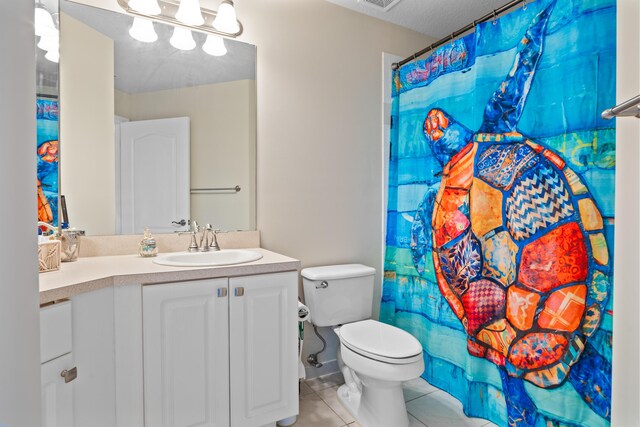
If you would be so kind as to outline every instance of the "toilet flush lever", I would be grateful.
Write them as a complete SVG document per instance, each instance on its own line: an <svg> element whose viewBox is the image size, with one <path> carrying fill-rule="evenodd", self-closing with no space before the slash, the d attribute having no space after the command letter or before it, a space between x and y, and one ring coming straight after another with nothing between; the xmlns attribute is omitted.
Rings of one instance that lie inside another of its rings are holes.
<svg viewBox="0 0 640 427"><path fill-rule="evenodd" d="M319 284L316 284L316 289L324 289L328 287L329 285L327 281L323 281Z"/></svg>

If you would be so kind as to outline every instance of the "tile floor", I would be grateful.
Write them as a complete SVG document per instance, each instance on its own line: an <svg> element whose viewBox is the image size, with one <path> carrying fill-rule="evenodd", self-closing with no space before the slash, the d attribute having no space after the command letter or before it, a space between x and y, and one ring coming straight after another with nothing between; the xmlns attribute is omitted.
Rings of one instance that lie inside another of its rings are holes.
<svg viewBox="0 0 640 427"><path fill-rule="evenodd" d="M411 427L496 427L485 419L467 417L463 414L461 403L447 393L432 386L420 378L404 384L404 395L411 422ZM361 427L338 401L336 393L337 388L344 382L341 374L338 373L301 382L300 395L300 413L294 427Z"/></svg>

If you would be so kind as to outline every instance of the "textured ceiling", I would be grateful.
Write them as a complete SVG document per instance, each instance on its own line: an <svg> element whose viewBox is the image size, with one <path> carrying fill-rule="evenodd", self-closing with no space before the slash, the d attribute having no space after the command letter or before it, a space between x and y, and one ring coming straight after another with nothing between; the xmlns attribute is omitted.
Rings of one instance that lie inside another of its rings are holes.
<svg viewBox="0 0 640 427"><path fill-rule="evenodd" d="M326 0L337 5L342 6L367 15L399 25L438 39L446 36L507 3L509 0L402 0L388 11L386 12L358 0Z"/></svg>
<svg viewBox="0 0 640 427"><path fill-rule="evenodd" d="M249 79L255 79L256 67L256 46L233 40L224 40L229 53L221 57L214 57L203 52L201 48L206 36L199 33L193 32L197 47L190 51L180 51L168 44L174 27L159 23L153 23L158 36L158 41L153 43L143 43L135 40L127 33L133 19L129 16L63 0L60 7L62 11L102 33L114 40L115 83L116 89L129 93L137 93L203 85L207 84Z"/></svg>

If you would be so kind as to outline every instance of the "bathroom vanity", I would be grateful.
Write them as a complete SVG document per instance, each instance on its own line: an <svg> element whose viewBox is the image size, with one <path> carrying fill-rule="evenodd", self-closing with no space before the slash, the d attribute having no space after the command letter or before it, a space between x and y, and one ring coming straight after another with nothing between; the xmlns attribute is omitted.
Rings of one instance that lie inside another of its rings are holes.
<svg viewBox="0 0 640 427"><path fill-rule="evenodd" d="M59 329L65 344L43 363L43 417L59 425L94 426L216 426L225 427L274 426L275 421L298 414L297 347L297 298L299 261L262 249L250 249L260 253L263 258L249 263L216 267L173 267L154 264L152 259L129 255L82 257L76 262L62 264L60 271L40 274L41 315L44 320L52 318L51 313L60 314L61 322L43 322L43 340L53 337L52 329ZM60 372L77 367L77 377L66 384Z"/></svg>

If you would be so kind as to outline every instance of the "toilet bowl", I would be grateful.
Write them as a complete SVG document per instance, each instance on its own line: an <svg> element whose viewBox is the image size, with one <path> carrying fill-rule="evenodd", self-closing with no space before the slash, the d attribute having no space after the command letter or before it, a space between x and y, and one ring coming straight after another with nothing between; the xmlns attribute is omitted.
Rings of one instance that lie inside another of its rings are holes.
<svg viewBox="0 0 640 427"><path fill-rule="evenodd" d="M356 264L307 268L302 271L305 300L311 312L311 322L317 326L331 326L341 340L338 352L338 363L346 381L337 391L339 401L363 427L408 427L409 422L402 390L402 383L419 377L424 370L422 347L419 341L409 333L396 327L370 319L375 273L374 268Z"/></svg>
<svg viewBox="0 0 640 427"><path fill-rule="evenodd" d="M364 320L334 328L340 339L338 362L345 378L345 384L338 389L338 398L360 424L366 427L386 427L390 426L405 427L410 426L402 389L402 383L419 377L424 370L424 364L421 345L412 335L398 328L373 320Z"/></svg>

